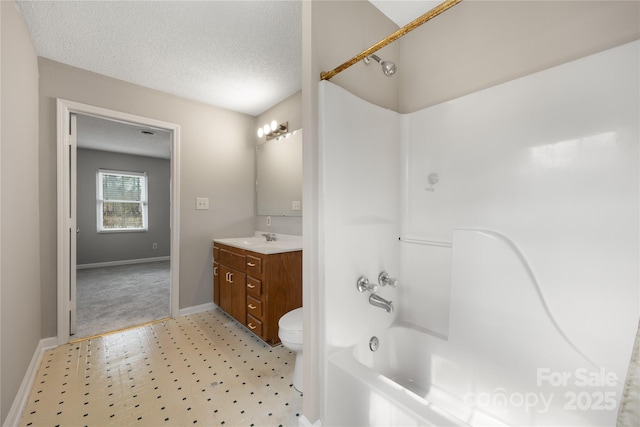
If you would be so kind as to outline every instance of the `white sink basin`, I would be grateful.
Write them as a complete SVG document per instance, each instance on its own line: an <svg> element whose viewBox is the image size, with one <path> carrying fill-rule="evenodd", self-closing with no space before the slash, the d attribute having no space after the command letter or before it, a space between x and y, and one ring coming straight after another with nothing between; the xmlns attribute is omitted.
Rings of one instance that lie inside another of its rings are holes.
<svg viewBox="0 0 640 427"><path fill-rule="evenodd" d="M293 236L294 238L290 239L290 238L273 241L268 241L262 236L253 236L249 237L231 238L218 239L214 239L214 242L220 243L251 251L265 254L269 254L296 251L302 249L302 239L298 236Z"/></svg>
<svg viewBox="0 0 640 427"><path fill-rule="evenodd" d="M234 240L238 240L238 244L249 246L261 245L267 243L266 239L263 237L249 237L245 238L238 238Z"/></svg>

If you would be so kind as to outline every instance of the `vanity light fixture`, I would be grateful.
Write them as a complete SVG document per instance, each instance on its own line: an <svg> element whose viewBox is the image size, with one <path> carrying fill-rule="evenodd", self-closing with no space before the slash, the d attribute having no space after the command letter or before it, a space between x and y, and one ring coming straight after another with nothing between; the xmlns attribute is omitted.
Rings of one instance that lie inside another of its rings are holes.
<svg viewBox="0 0 640 427"><path fill-rule="evenodd" d="M257 133L258 137L261 138L265 136L267 141L268 141L274 138L278 138L288 133L288 122L285 122L278 124L276 120L273 120L270 124L266 124L262 127L258 128Z"/></svg>

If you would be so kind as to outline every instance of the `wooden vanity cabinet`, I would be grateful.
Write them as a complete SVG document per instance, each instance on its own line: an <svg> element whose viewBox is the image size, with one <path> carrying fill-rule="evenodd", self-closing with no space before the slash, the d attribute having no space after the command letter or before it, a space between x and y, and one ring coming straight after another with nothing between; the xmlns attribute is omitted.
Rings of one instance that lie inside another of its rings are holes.
<svg viewBox="0 0 640 427"><path fill-rule="evenodd" d="M302 251L287 252L272 254L262 254L214 242L214 286L218 283L219 291L214 290L214 297L219 292L219 301L218 306L231 315L264 341L272 345L279 343L278 332L278 322L281 316L294 309L302 306ZM242 283L242 291L237 290L240 283ZM232 283L229 282L228 278L232 278ZM216 283L216 271L218 279Z"/></svg>

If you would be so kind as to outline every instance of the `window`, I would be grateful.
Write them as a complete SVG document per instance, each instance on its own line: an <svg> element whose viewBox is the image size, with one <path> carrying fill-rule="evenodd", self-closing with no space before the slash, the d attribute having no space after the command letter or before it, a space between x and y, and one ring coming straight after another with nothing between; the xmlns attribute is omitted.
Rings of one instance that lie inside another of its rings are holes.
<svg viewBox="0 0 640 427"><path fill-rule="evenodd" d="M97 226L98 232L146 231L148 229L147 220L148 205L147 200L147 177L145 173L113 171L109 170L99 170L97 176Z"/></svg>

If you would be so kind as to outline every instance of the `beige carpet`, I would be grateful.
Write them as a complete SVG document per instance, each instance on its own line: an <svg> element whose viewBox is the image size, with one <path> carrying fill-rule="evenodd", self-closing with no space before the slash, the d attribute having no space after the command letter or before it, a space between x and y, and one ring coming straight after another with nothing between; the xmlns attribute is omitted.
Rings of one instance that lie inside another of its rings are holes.
<svg viewBox="0 0 640 427"><path fill-rule="evenodd" d="M170 261L161 261L141 264L83 269L77 271L76 287L77 291L77 332L71 339L76 339L99 334L145 323L169 316L170 276Z"/></svg>

